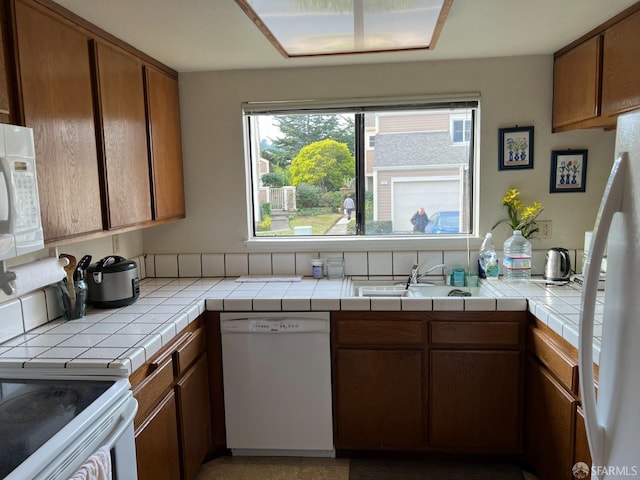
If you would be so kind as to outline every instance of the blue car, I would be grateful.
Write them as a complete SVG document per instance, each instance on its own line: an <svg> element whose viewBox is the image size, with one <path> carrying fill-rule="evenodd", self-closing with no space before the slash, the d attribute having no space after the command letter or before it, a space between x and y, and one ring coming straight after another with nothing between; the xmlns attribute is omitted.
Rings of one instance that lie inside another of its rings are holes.
<svg viewBox="0 0 640 480"><path fill-rule="evenodd" d="M429 222L425 230L426 233L440 234L443 233L459 233L460 212L456 211L442 211L436 213L430 217Z"/></svg>

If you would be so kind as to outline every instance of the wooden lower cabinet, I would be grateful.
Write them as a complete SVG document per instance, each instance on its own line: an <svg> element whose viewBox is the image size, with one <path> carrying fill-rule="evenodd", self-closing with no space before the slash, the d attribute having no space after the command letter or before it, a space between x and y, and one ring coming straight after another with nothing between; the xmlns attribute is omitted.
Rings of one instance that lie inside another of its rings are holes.
<svg viewBox="0 0 640 480"><path fill-rule="evenodd" d="M519 351L473 350L432 350L430 354L429 371L430 443L436 448L450 450L469 450L505 453L516 453L520 452L521 412L521 355Z"/></svg>
<svg viewBox="0 0 640 480"><path fill-rule="evenodd" d="M577 350L534 318L530 329L526 373L525 396L526 400L524 433L526 459L536 470L541 480L573 480L572 468L578 462L584 462L591 468L591 459L584 422L584 418L578 395L579 390L577 364Z"/></svg>
<svg viewBox="0 0 640 480"><path fill-rule="evenodd" d="M586 463L590 468L592 465L592 461L586 431L584 415L581 407L578 406L576 410L575 423L575 438L574 463L581 462ZM591 478L590 473L586 478Z"/></svg>
<svg viewBox="0 0 640 480"><path fill-rule="evenodd" d="M212 443L211 418L209 395L208 366L206 353L199 358L195 365L174 385L177 398L183 479L194 479L197 472Z"/></svg>
<svg viewBox="0 0 640 480"><path fill-rule="evenodd" d="M161 350L158 354L134 373L131 378L134 396L138 401L139 409L134 422L139 480L177 479L193 480L212 443L208 363L206 351L206 338L202 320L198 319L177 336L174 342Z"/></svg>
<svg viewBox="0 0 640 480"><path fill-rule="evenodd" d="M535 359L528 357L526 369L525 410L525 446L528 461L535 466L538 474L542 480L572 480L573 451L574 414L576 407L576 401L556 380L544 366L538 364Z"/></svg>
<svg viewBox="0 0 640 480"><path fill-rule="evenodd" d="M424 420L423 415L424 396L423 391L423 374L424 356L422 351L404 350L345 349L338 351L336 361L337 397L339 401L339 408L336 414L337 430L336 447L347 449L413 449L422 445Z"/></svg>
<svg viewBox="0 0 640 480"><path fill-rule="evenodd" d="M332 315L333 346L335 443L338 450L430 451L449 453L493 454L507 455L520 453L522 449L522 403L525 312L337 312Z"/></svg>
<svg viewBox="0 0 640 480"><path fill-rule="evenodd" d="M136 456L139 479L168 480L175 480L180 478L180 464L175 394L171 390L140 426L135 430Z"/></svg>

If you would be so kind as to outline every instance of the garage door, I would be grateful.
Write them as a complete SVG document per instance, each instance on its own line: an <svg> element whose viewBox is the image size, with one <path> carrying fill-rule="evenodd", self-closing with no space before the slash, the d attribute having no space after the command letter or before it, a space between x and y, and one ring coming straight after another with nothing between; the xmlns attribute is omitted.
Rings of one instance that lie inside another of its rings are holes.
<svg viewBox="0 0 640 480"><path fill-rule="evenodd" d="M421 206L429 216L439 211L460 211L461 188L459 180L448 177L441 179L424 179L414 180L398 179L392 180L392 216L394 232L409 232L414 229L409 219Z"/></svg>

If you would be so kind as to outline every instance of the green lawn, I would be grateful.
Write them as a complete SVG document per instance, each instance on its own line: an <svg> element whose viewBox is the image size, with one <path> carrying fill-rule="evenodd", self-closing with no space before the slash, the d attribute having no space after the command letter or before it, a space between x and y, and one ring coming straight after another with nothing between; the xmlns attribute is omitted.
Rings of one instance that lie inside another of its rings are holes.
<svg viewBox="0 0 640 480"><path fill-rule="evenodd" d="M257 236L285 236L294 234L294 227L299 226L312 226L312 235L324 235L342 216L342 214L337 213L333 214L324 214L308 216L296 216L291 218L289 222L290 230L268 231L255 232Z"/></svg>

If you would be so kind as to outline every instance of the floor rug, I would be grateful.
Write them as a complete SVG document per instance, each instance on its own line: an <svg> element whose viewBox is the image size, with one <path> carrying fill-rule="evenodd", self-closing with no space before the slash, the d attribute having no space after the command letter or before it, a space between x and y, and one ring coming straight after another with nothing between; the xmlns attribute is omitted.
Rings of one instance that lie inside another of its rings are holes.
<svg viewBox="0 0 640 480"><path fill-rule="evenodd" d="M438 461L418 460L390 460L368 459L352 459L350 463L349 480L523 480L524 476L518 467L508 464L498 464L471 462Z"/></svg>

